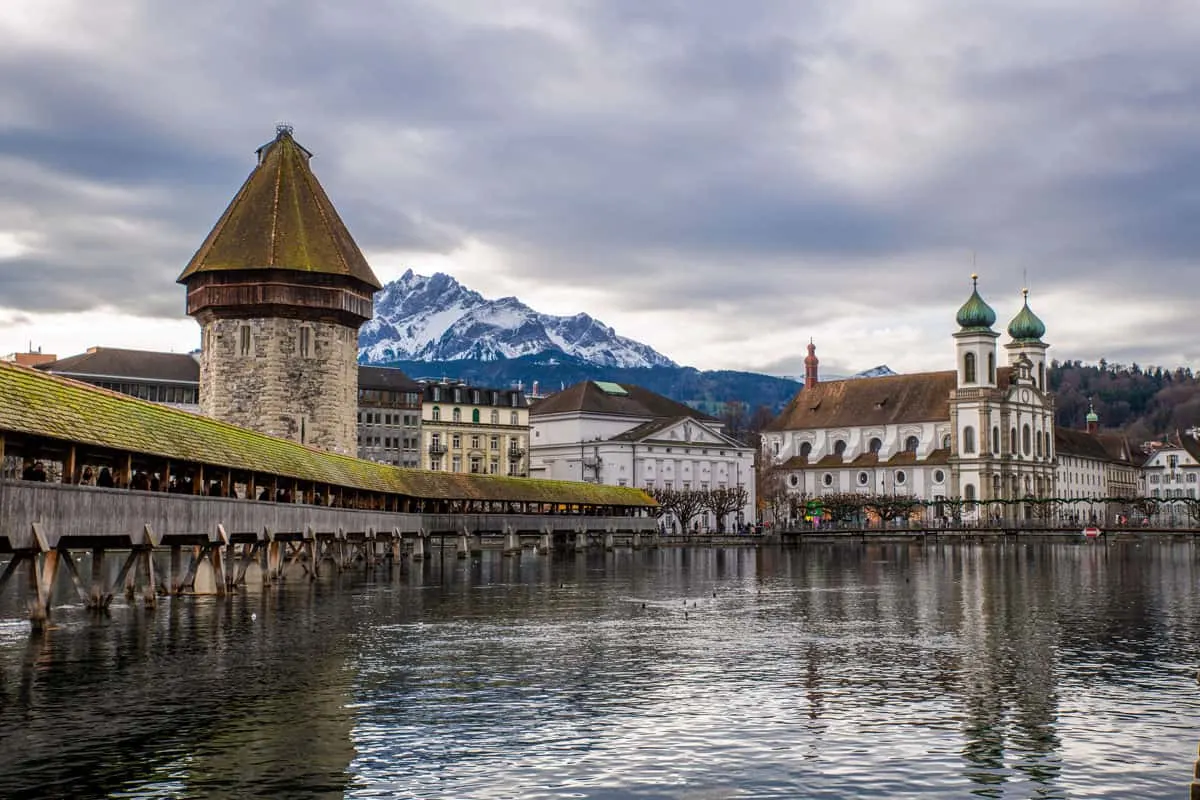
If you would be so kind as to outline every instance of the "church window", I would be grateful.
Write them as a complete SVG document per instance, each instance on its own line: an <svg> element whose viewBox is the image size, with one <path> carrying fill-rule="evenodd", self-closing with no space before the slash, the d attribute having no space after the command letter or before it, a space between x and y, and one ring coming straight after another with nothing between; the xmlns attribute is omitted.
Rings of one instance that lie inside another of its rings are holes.
<svg viewBox="0 0 1200 800"><path fill-rule="evenodd" d="M1038 388L1045 390L1045 363L1039 363L1038 374Z"/></svg>
<svg viewBox="0 0 1200 800"><path fill-rule="evenodd" d="M452 418L453 422L461 422L462 416L461 409L456 407L452 412Z"/></svg>
<svg viewBox="0 0 1200 800"><path fill-rule="evenodd" d="M919 438L916 436L909 436L905 441L905 452L916 453L919 447Z"/></svg>
<svg viewBox="0 0 1200 800"><path fill-rule="evenodd" d="M869 478L868 474L866 471L858 473L858 483L865 486L868 482Z"/></svg>
<svg viewBox="0 0 1200 800"><path fill-rule="evenodd" d="M299 355L303 358L309 358L312 354L312 328L306 325L299 328Z"/></svg>
<svg viewBox="0 0 1200 800"><path fill-rule="evenodd" d="M905 472L901 470L896 472L894 478L896 486L905 485L907 477Z"/></svg>
<svg viewBox="0 0 1200 800"><path fill-rule="evenodd" d="M832 486L834 477L831 473L825 473L822 480L823 484L827 487Z"/></svg>
<svg viewBox="0 0 1200 800"><path fill-rule="evenodd" d="M998 426L994 426L992 430L992 454L997 456L1000 452L1000 431Z"/></svg>
<svg viewBox="0 0 1200 800"><path fill-rule="evenodd" d="M779 440L773 440L772 445L773 455L778 455L780 450L780 444Z"/></svg>
<svg viewBox="0 0 1200 800"><path fill-rule="evenodd" d="M1015 426L1010 429L1010 452L1014 455L1018 455L1018 449L1017 430Z"/></svg>
<svg viewBox="0 0 1200 800"><path fill-rule="evenodd" d="M480 412L477 408L472 410L472 424L480 424Z"/></svg>
<svg viewBox="0 0 1200 800"><path fill-rule="evenodd" d="M490 421L492 425L499 425L499 412L496 410L492 410L490 414Z"/></svg>
<svg viewBox="0 0 1200 800"><path fill-rule="evenodd" d="M835 442L834 449L834 454L840 457L844 455L847 446L845 440L840 440L840 439Z"/></svg>
<svg viewBox="0 0 1200 800"><path fill-rule="evenodd" d="M993 499L999 499L1001 492L1001 477L998 475L993 475L992 487L993 493Z"/></svg>
<svg viewBox="0 0 1200 800"><path fill-rule="evenodd" d="M945 434L942 438L942 449L950 450L951 444L951 438L950 434Z"/></svg>
<svg viewBox="0 0 1200 800"><path fill-rule="evenodd" d="M963 366L964 377L963 377L964 383L976 383L976 358L974 353L967 352L964 357Z"/></svg>
<svg viewBox="0 0 1200 800"><path fill-rule="evenodd" d="M996 381L995 353L989 352L987 357L988 373L988 382L995 385Z"/></svg>
<svg viewBox="0 0 1200 800"><path fill-rule="evenodd" d="M882 445L881 438L875 437L870 440L869 447L869 451L873 454L877 454L881 451Z"/></svg>
<svg viewBox="0 0 1200 800"><path fill-rule="evenodd" d="M934 472L933 476L934 482L940 484L944 482L945 478L945 474L943 470L939 469Z"/></svg>
<svg viewBox="0 0 1200 800"><path fill-rule="evenodd" d="M239 345L240 355L244 357L251 355L251 330L249 325L239 325Z"/></svg>
<svg viewBox="0 0 1200 800"><path fill-rule="evenodd" d="M968 483L963 486L963 496L965 501L969 504L973 504L976 499L976 494L975 485ZM969 508L973 508L973 505L970 505Z"/></svg>
<svg viewBox="0 0 1200 800"><path fill-rule="evenodd" d="M975 429L971 426L967 426L963 428L962 437L962 453L975 453Z"/></svg>
<svg viewBox="0 0 1200 800"><path fill-rule="evenodd" d="M1043 454L1043 438L1040 431L1036 433L1036 456L1040 458Z"/></svg>
<svg viewBox="0 0 1200 800"><path fill-rule="evenodd" d="M795 474L789 475L789 484L794 488L798 486L799 482L799 477Z"/></svg>
<svg viewBox="0 0 1200 800"><path fill-rule="evenodd" d="M432 407L431 417L432 421L440 421L441 417L440 407L436 406Z"/></svg>
<svg viewBox="0 0 1200 800"><path fill-rule="evenodd" d="M1024 424L1022 431L1022 450L1025 456L1031 455L1032 445L1032 433L1029 424Z"/></svg>
<svg viewBox="0 0 1200 800"><path fill-rule="evenodd" d="M799 455L803 458L807 458L811 454L812 448L812 444L809 442L805 442L800 445Z"/></svg>

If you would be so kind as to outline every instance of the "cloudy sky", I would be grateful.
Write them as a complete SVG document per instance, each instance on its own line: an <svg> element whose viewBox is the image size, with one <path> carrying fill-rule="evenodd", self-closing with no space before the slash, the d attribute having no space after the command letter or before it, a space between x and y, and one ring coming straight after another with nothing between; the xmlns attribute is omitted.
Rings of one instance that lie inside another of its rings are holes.
<svg viewBox="0 0 1200 800"><path fill-rule="evenodd" d="M885 363L900 371L946 367L955 310L968 295L973 265L1003 325L1018 310L1024 282L1058 357L1194 366L1200 352L1200 272L1200 5L1193 0L1008 0L967 4L957 0L438 0L282 1L4 0L0 12L0 352L36 346L68 355L94 344L187 350L200 340L175 279L254 164L254 151L285 120L315 156L314 169L381 279L444 270L487 296L515 294L541 312L587 312L684 364L795 373L811 336L830 371L847 371Z"/></svg>

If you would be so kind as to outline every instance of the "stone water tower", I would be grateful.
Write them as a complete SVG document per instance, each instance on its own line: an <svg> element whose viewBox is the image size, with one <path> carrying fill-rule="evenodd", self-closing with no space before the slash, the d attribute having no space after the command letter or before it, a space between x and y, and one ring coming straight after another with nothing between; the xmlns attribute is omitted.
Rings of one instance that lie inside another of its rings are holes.
<svg viewBox="0 0 1200 800"><path fill-rule="evenodd" d="M357 369L357 336L359 327L373 316L373 293L382 287L310 168L311 153L294 140L290 126L279 126L274 140L258 149L257 165L178 279L187 289L187 312L202 325L200 405L203 415L334 452L356 453Z"/></svg>

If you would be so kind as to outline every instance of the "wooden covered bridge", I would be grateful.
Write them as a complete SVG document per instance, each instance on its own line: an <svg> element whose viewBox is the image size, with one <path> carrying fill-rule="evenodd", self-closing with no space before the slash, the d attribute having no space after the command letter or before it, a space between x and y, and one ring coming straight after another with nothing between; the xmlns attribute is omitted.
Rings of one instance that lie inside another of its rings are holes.
<svg viewBox="0 0 1200 800"><path fill-rule="evenodd" d="M424 559L429 538L450 539L463 558L490 540L511 554L529 543L542 550L555 546L641 546L654 541L656 503L641 490L581 483L404 469L331 453L12 364L0 363L0 557L11 556L0 575L0 591L25 567L32 620L40 625L48 614L61 564L81 601L92 607L106 607L115 591L142 591L150 602L159 592L192 592L198 569L211 569L218 593L244 579L249 565L257 565L265 581L280 579L289 564L313 577L323 568L401 558ZM121 556L115 577L107 574L105 554L115 550ZM169 573L160 580L156 553L169 553ZM82 553L90 557L90 576L81 575Z"/></svg>

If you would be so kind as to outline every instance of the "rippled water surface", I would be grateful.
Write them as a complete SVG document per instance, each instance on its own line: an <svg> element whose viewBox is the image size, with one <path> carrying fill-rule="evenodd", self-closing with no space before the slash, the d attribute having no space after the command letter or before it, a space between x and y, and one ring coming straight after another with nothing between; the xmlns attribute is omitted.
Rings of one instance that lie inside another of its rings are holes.
<svg viewBox="0 0 1200 800"><path fill-rule="evenodd" d="M1190 543L1113 544L815 545L789 549L693 549L441 560L282 586L231 597L166 600L155 610L123 606L99 620L77 607L55 609L56 629L31 639L11 587L0 600L0 797L795 798L913 797L1145 798L1185 796L1200 733L1200 686L1195 682L1200 639L1200 550Z"/></svg>

